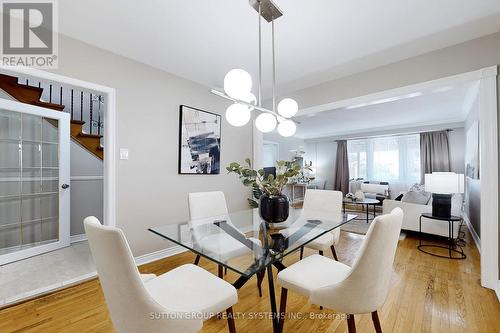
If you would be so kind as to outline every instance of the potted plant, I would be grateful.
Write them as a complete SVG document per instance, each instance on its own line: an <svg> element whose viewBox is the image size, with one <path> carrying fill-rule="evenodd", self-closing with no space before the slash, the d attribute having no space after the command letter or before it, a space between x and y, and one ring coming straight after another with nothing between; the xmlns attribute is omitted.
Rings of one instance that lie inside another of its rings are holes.
<svg viewBox="0 0 500 333"><path fill-rule="evenodd" d="M249 204L253 209L259 207L259 212L262 219L269 223L277 223L286 221L289 213L289 199L283 192L284 186L288 183L290 179L298 175L300 171L300 166L288 161L277 161L276 176L270 174L266 177L263 169L256 170L252 169L251 160L247 158L244 165L240 165L239 163L233 162L226 168L229 173L237 173L244 186L252 188L253 197L248 199Z"/></svg>

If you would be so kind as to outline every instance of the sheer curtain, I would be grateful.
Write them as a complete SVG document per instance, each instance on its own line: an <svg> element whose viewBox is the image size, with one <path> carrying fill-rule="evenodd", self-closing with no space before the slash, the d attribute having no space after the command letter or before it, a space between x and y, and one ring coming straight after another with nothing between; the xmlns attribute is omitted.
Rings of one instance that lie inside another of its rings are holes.
<svg viewBox="0 0 500 333"><path fill-rule="evenodd" d="M408 135L377 137L357 140L349 140L347 146L349 161L349 169L351 178L361 178L370 180L411 183L420 182L420 142L418 133L412 135Z"/></svg>

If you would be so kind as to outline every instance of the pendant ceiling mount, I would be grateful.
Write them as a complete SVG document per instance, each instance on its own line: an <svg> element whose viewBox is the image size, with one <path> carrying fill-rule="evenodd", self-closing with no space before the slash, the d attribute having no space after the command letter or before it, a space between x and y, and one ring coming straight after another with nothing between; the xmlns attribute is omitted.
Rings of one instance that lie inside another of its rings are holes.
<svg viewBox="0 0 500 333"><path fill-rule="evenodd" d="M283 15L283 12L270 0L249 0L249 4L259 13L259 4L260 6L261 16L269 23Z"/></svg>
<svg viewBox="0 0 500 333"><path fill-rule="evenodd" d="M291 119L298 111L298 105L296 101L290 98L285 98L276 105L276 68L275 45L275 28L274 24L276 19L283 16L283 12L270 0L249 0L250 6L256 10L258 14L258 34L259 38L258 53L259 76L257 97L251 92L252 84L252 79L250 74L246 71L242 69L233 69L228 72L224 78L224 92L212 89L212 93L233 102L226 110L226 120L232 125L238 127L246 125L251 120L251 113L254 109L262 113L255 118L255 125L260 132L267 133L273 131L276 127L279 134L285 137L293 136L296 131L296 123ZM262 108L262 34L261 23L263 17L272 27L272 109Z"/></svg>

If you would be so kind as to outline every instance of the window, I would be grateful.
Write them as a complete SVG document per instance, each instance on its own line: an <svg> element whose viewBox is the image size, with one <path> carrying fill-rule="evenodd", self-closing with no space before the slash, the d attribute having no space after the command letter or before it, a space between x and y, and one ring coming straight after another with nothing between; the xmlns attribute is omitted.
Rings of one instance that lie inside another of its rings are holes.
<svg viewBox="0 0 500 333"><path fill-rule="evenodd" d="M360 178L383 181L397 181L418 182L420 178L420 143L419 134L414 135L391 136L348 141L348 154L350 178Z"/></svg>
<svg viewBox="0 0 500 333"><path fill-rule="evenodd" d="M350 178L362 178L367 179L367 144L366 140L356 140L354 141L348 141L348 154L349 170Z"/></svg>

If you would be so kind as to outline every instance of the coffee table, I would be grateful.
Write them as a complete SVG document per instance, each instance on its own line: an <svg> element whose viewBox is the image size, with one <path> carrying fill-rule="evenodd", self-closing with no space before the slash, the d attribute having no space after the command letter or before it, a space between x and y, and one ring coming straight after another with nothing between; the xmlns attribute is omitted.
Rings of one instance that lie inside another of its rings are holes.
<svg viewBox="0 0 500 333"><path fill-rule="evenodd" d="M379 205L381 201L377 199L366 198L364 199L353 199L353 200L346 198L344 198L343 203L343 209L345 214L345 204L348 203L359 205L366 205L366 223L369 223L369 214L370 214L369 210L369 206L372 205L373 207L373 218L377 217L376 216L376 205Z"/></svg>

